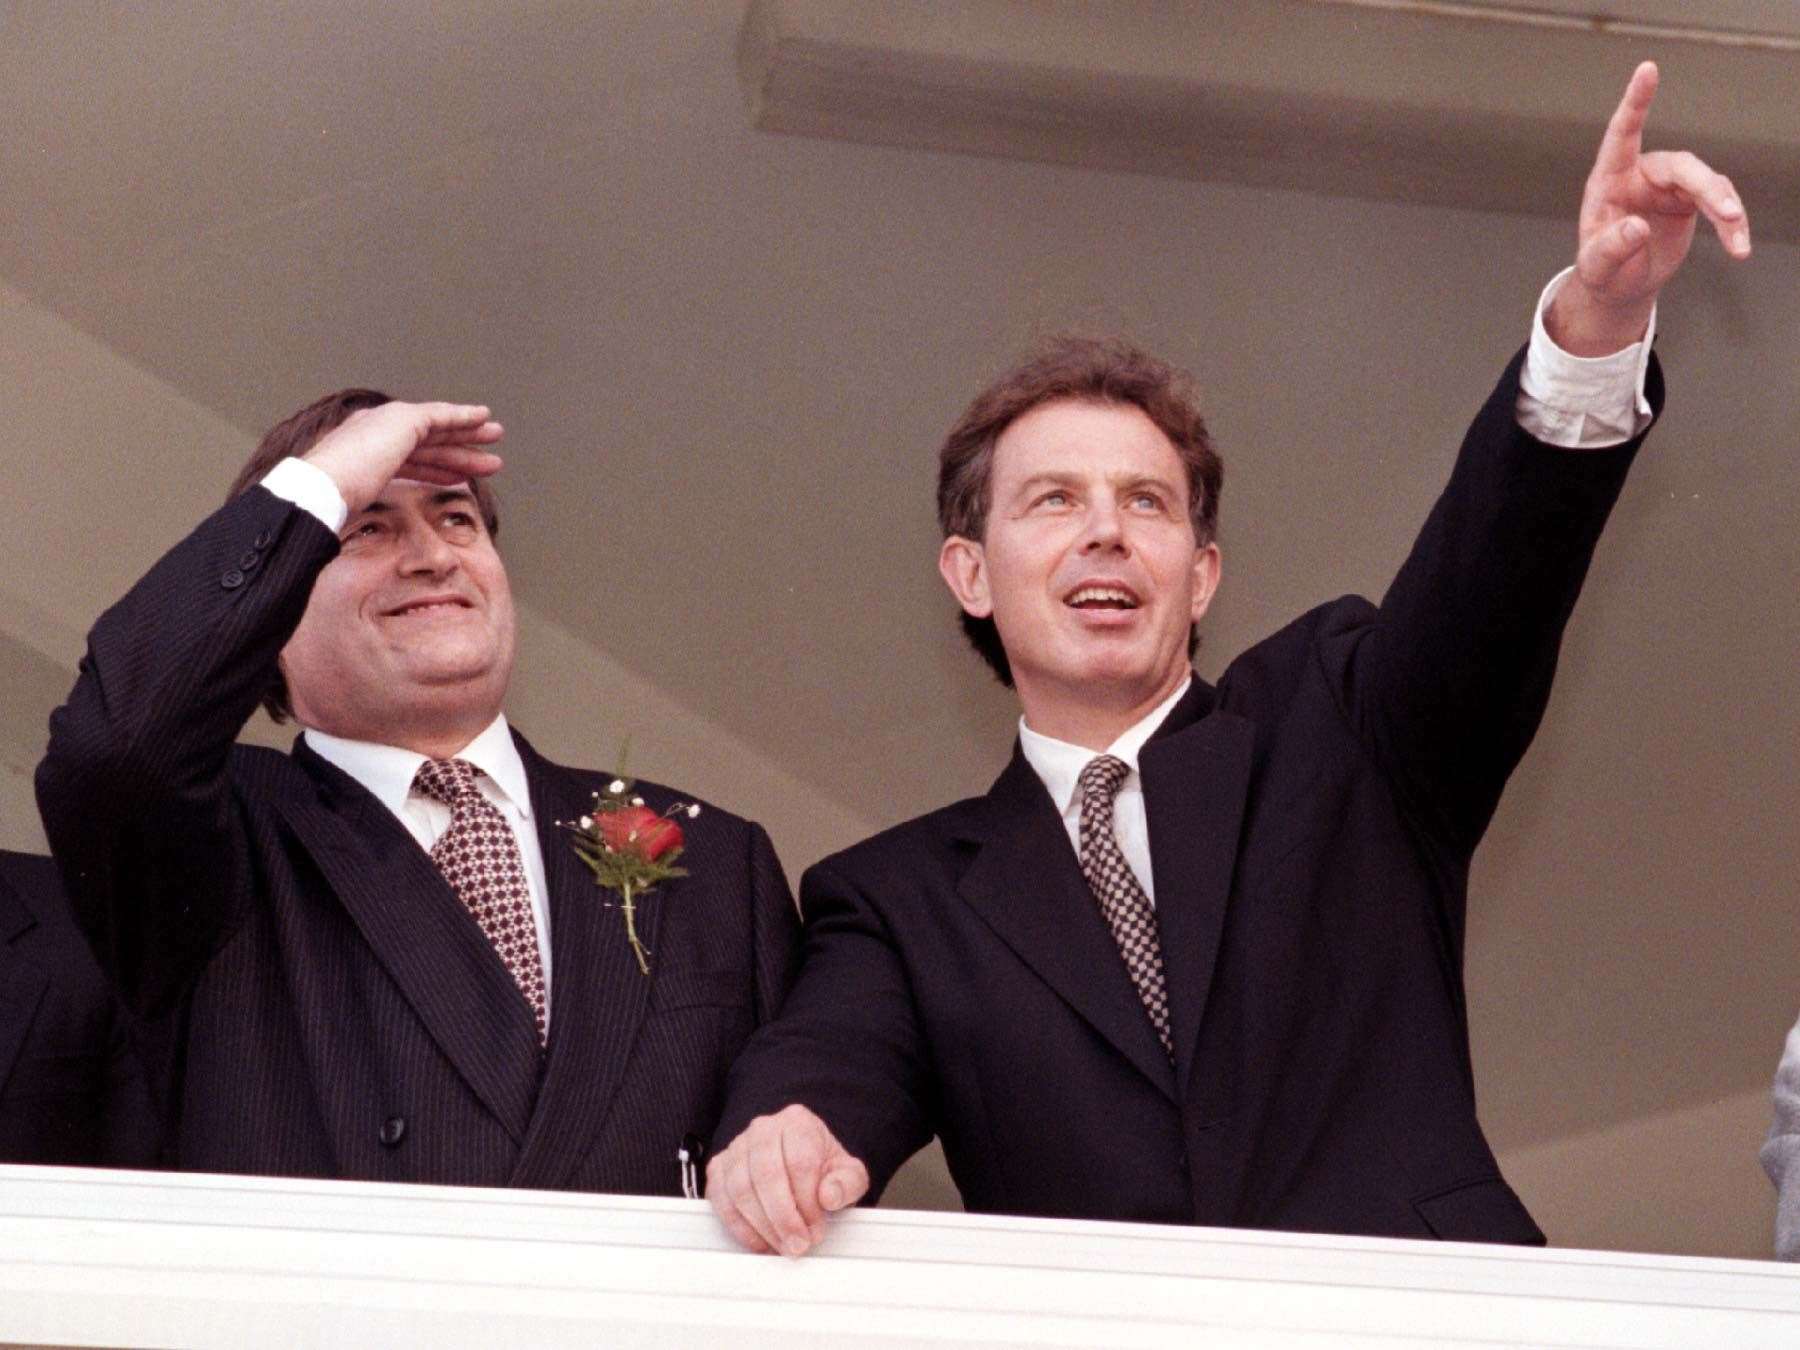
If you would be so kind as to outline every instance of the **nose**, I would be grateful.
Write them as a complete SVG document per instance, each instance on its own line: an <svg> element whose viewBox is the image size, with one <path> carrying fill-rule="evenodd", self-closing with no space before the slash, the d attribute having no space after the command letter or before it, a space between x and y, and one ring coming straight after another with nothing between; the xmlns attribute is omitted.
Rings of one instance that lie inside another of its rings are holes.
<svg viewBox="0 0 1800 1350"><path fill-rule="evenodd" d="M405 531L402 537L397 564L402 575L423 575L441 577L455 570L458 561L456 551L437 531L425 522L415 521Z"/></svg>
<svg viewBox="0 0 1800 1350"><path fill-rule="evenodd" d="M1079 548L1082 553L1093 553L1111 551L1128 554L1129 548L1122 514L1114 501L1104 499L1095 501L1085 514Z"/></svg>

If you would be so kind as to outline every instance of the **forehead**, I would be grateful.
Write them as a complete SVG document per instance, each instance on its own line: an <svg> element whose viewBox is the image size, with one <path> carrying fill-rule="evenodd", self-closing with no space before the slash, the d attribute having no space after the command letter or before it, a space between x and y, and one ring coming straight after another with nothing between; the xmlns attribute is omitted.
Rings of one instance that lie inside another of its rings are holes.
<svg viewBox="0 0 1800 1350"><path fill-rule="evenodd" d="M1171 441L1139 407L1129 404L1112 404L1078 400L1060 400L1035 407L1012 422L995 442L993 479L997 492L1040 474L1109 478L1156 478L1185 489L1186 471Z"/></svg>

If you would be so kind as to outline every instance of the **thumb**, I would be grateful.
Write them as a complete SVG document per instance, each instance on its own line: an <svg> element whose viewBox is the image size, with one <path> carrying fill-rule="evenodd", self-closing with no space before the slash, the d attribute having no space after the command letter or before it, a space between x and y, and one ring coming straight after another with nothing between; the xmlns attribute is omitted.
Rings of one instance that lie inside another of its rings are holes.
<svg viewBox="0 0 1800 1350"><path fill-rule="evenodd" d="M1585 283L1597 289L1606 288L1624 267L1642 251L1650 235L1649 225L1641 216L1629 215L1615 222L1583 243L1578 252L1578 269Z"/></svg>
<svg viewBox="0 0 1800 1350"><path fill-rule="evenodd" d="M828 1212L836 1212L854 1204L866 1194L869 1188L869 1178L866 1168L858 1159L840 1150L827 1166L819 1182L818 1197L822 1208Z"/></svg>

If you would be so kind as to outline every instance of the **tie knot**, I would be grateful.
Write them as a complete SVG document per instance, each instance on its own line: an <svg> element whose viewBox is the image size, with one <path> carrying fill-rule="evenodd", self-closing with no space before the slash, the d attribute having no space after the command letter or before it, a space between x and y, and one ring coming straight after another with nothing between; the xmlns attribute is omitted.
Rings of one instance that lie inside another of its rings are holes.
<svg viewBox="0 0 1800 1350"><path fill-rule="evenodd" d="M1130 771L1130 767L1119 758L1109 755L1100 755L1089 761L1082 771L1079 781L1084 804L1096 803L1110 806Z"/></svg>
<svg viewBox="0 0 1800 1350"><path fill-rule="evenodd" d="M479 793L474 765L460 759L426 760L420 765L414 781L419 790L445 804L453 807L459 802Z"/></svg>

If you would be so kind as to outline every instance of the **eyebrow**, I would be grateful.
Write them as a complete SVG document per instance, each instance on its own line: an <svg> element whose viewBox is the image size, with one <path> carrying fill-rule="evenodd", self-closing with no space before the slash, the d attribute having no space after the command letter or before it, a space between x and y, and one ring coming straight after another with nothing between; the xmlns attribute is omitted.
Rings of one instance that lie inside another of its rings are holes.
<svg viewBox="0 0 1800 1350"><path fill-rule="evenodd" d="M476 500L472 491L466 488L446 487L432 494L428 500L428 505L439 506L454 503L476 504ZM387 512L395 509L387 502L378 499L371 502L353 515L352 519L367 515Z"/></svg>

